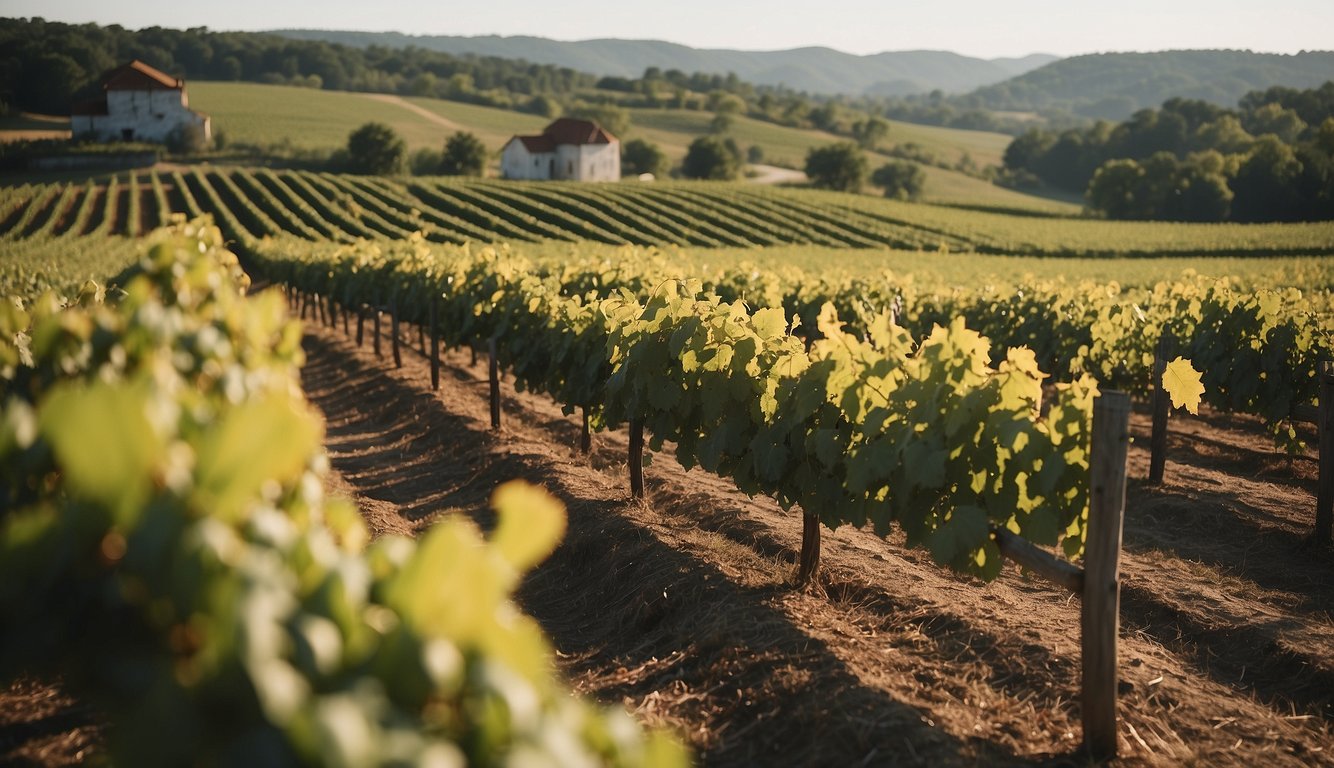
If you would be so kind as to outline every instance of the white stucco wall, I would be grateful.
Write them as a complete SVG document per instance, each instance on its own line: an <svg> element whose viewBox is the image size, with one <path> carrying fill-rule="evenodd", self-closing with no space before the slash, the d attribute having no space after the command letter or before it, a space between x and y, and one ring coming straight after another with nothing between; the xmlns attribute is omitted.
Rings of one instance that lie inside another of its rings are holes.
<svg viewBox="0 0 1334 768"><path fill-rule="evenodd" d="M580 171L578 178L585 181L618 181L621 175L620 164L620 146L619 141L614 141L607 144L591 145L582 146L579 159Z"/></svg>
<svg viewBox="0 0 1334 768"><path fill-rule="evenodd" d="M516 139L509 142L502 151L501 163L502 177L509 179L549 179L552 168L552 155L548 153L530 153L521 141Z"/></svg>
<svg viewBox="0 0 1334 768"><path fill-rule="evenodd" d="M190 111L184 92L175 90L153 90L149 91L107 91L107 116L76 116L72 119L71 130L77 136L90 134L101 140L164 141L178 126L196 124L203 128L206 139L211 136L210 120L206 117Z"/></svg>
<svg viewBox="0 0 1334 768"><path fill-rule="evenodd" d="M620 142L594 145L558 145L554 153L530 153L520 140L511 140L502 151L501 163L502 177L510 179L545 179L599 181L616 181L620 179Z"/></svg>

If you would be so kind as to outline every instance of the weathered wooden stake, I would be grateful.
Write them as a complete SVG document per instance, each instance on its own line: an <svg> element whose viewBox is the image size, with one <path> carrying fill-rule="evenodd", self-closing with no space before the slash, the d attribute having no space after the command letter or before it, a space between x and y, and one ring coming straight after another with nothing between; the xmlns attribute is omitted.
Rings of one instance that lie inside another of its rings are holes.
<svg viewBox="0 0 1334 768"><path fill-rule="evenodd" d="M491 426L493 430L499 430L501 414L499 371L498 367L496 338L492 336L488 341L489 367L490 408Z"/></svg>
<svg viewBox="0 0 1334 768"><path fill-rule="evenodd" d="M437 325L437 317L436 302L433 298L429 303L428 312L428 322L430 326L431 348L430 358L431 366L431 379L433 391L438 391L439 387L439 335Z"/></svg>
<svg viewBox="0 0 1334 768"><path fill-rule="evenodd" d="M802 542L797 579L797 586L802 587L810 583L815 577L818 571L820 557L821 537L820 521L818 515L804 512Z"/></svg>
<svg viewBox="0 0 1334 768"><path fill-rule="evenodd" d="M581 453L586 455L591 452L591 435L590 430L589 415L587 406L581 406L582 420L582 424L580 442L580 449Z"/></svg>
<svg viewBox="0 0 1334 768"><path fill-rule="evenodd" d="M359 304L357 310L356 345L360 348L363 343L363 332L366 308L364 304Z"/></svg>
<svg viewBox="0 0 1334 768"><path fill-rule="evenodd" d="M1325 361L1320 364L1317 424L1319 455L1318 488L1314 538L1316 544L1320 546L1331 546L1334 530L1334 362Z"/></svg>
<svg viewBox="0 0 1334 768"><path fill-rule="evenodd" d="M378 306L371 307L373 314L372 332L373 340L373 350L377 358L381 358L382 354L380 320L381 322L381 312Z"/></svg>
<svg viewBox="0 0 1334 768"><path fill-rule="evenodd" d="M628 463L631 494L633 498L639 499L644 497L643 461L644 431L642 419L631 419L629 425L629 450Z"/></svg>
<svg viewBox="0 0 1334 768"><path fill-rule="evenodd" d="M307 319L307 313L309 305L309 295L306 291L301 291L301 304L299 314L299 318L303 321Z"/></svg>
<svg viewBox="0 0 1334 768"><path fill-rule="evenodd" d="M1153 381L1152 412L1151 459L1149 477L1151 483L1161 483L1164 475L1167 441L1167 427L1170 410L1170 397L1163 384L1163 378L1169 358L1174 351L1175 341L1169 333L1164 332L1157 345L1153 370Z"/></svg>
<svg viewBox="0 0 1334 768"><path fill-rule="evenodd" d="M1115 757L1117 752L1117 657L1119 622L1119 556L1121 548L1126 479L1126 458L1129 441L1130 399L1123 392L1105 391L1095 400L1090 461L1091 492L1085 551L1084 586L1081 609L1082 649L1081 709L1085 749L1094 760L1101 761Z"/></svg>
<svg viewBox="0 0 1334 768"><path fill-rule="evenodd" d="M402 368L402 362L400 348L399 319L396 297L391 300L390 309L391 318L390 323L391 336L392 340L391 344L393 360L396 368Z"/></svg>
<svg viewBox="0 0 1334 768"><path fill-rule="evenodd" d="M426 331L425 324L419 322L417 326L418 332L418 337L419 349L422 356L426 356L427 352L426 339Z"/></svg>
<svg viewBox="0 0 1334 768"><path fill-rule="evenodd" d="M329 328L336 330L338 319L338 305L332 295L326 297L327 316Z"/></svg>
<svg viewBox="0 0 1334 768"><path fill-rule="evenodd" d="M349 334L349 311L348 302L345 301L340 304L340 308L342 319L344 336Z"/></svg>

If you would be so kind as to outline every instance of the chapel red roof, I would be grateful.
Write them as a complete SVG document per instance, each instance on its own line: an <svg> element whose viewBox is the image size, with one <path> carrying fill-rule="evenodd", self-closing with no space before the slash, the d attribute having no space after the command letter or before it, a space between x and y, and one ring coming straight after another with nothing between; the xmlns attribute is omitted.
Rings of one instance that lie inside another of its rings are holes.
<svg viewBox="0 0 1334 768"><path fill-rule="evenodd" d="M579 145L600 144L607 144L617 139L592 121L570 118L559 118L551 123L544 129L543 134L551 138L556 145L567 144Z"/></svg>
<svg viewBox="0 0 1334 768"><path fill-rule="evenodd" d="M170 76L138 60L134 60L111 71L103 79L103 89L107 91L119 91L130 90L134 91L153 90L181 90L184 86L184 81Z"/></svg>
<svg viewBox="0 0 1334 768"><path fill-rule="evenodd" d="M545 153L554 152L556 144L550 136L544 134L535 136L515 136L530 153Z"/></svg>
<svg viewBox="0 0 1334 768"><path fill-rule="evenodd" d="M559 118L546 127L542 134L531 136L515 136L513 140L519 140L530 153L553 153L558 145L584 145L607 144L617 140L613 135L592 121L570 118Z"/></svg>

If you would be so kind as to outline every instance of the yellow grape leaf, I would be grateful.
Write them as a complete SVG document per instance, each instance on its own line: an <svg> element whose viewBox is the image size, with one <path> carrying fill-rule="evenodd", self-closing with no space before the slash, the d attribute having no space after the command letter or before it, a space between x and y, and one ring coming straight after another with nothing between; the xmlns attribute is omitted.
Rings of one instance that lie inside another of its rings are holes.
<svg viewBox="0 0 1334 768"><path fill-rule="evenodd" d="M1179 356L1168 364L1163 375L1163 386L1170 396L1173 407L1185 407L1190 414L1198 414L1198 407L1205 389L1201 380L1201 373L1194 369L1190 362Z"/></svg>

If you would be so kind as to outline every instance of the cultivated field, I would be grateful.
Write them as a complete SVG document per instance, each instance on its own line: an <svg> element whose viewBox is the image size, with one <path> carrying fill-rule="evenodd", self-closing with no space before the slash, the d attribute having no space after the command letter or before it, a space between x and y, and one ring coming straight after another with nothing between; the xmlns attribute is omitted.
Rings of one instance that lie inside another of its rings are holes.
<svg viewBox="0 0 1334 768"><path fill-rule="evenodd" d="M459 129L474 132L495 152L514 134L539 132L548 120L539 116L439 99L348 93L245 83L190 82L191 106L211 115L232 142L273 146L285 143L291 147L328 152L345 145L348 134L363 123L372 119L390 124L406 139L410 150L441 147L446 137ZM967 152L979 168L999 163L1009 135L892 122L887 144L914 143L947 162L955 163ZM1011 191L951 170L927 166L928 184L925 194L931 200L1066 213L1078 212L1078 206ZM822 131L791 128L739 116L729 133L743 148L756 144L765 151L765 162L798 168L803 167L807 150L845 139ZM621 140L642 138L659 145L673 161L680 161L691 141L708 133L713 113L678 110L629 109L631 129ZM868 154L873 168L889 158L877 153Z"/></svg>
<svg viewBox="0 0 1334 768"><path fill-rule="evenodd" d="M518 597L554 643L559 667L576 691L673 730L705 765L1081 765L1080 598L999 559L1003 529L1081 564L1093 507L1090 476L1095 384L1133 393L1122 571L1115 744L1126 765L1334 765L1334 564L1328 542L1311 542L1317 478L1314 428L1290 415L1316 398L1318 362L1334 357L1334 225L1147 225L986 213L848 195L737 184L550 184L356 177L299 172L197 167L76 183L0 189L0 294L72 293L85 279L114 280L137 261L136 240L177 215L211 214L256 279L276 284L305 319L303 389L323 417L334 486L352 498L375 534L425 535L451 519L494 524L487 500L499 482L518 476L548 487L571 510L565 543L524 581ZM0 758L55 764L103 740L103 717L75 704L36 707L47 687L25 682L0 697ZM1201 415L1172 415L1165 482L1146 483L1154 344L1168 330L1204 375ZM636 485L642 439L653 457ZM205 334L183 336L195 355Z"/></svg>

